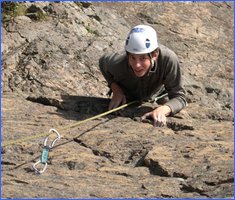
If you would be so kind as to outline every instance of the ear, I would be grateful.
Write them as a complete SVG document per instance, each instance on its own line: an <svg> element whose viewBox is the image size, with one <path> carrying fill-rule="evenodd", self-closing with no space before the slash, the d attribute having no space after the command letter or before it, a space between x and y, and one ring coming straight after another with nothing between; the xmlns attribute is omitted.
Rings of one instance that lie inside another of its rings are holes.
<svg viewBox="0 0 235 200"><path fill-rule="evenodd" d="M155 62L157 60L159 53L157 49L156 51L152 52L152 58Z"/></svg>

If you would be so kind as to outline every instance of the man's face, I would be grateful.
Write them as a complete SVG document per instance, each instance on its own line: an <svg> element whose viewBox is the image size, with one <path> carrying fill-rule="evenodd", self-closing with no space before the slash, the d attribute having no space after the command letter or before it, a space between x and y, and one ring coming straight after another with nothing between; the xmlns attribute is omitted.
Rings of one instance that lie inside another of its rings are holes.
<svg viewBox="0 0 235 200"><path fill-rule="evenodd" d="M149 70L151 66L151 62L150 58L148 54L133 54L129 53L128 57L129 63L132 68L134 72L137 77L143 77Z"/></svg>

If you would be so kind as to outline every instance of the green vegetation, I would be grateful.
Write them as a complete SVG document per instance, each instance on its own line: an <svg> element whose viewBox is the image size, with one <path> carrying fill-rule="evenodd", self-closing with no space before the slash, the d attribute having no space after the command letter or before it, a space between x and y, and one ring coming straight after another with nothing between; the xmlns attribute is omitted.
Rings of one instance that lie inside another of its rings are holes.
<svg viewBox="0 0 235 200"><path fill-rule="evenodd" d="M27 8L21 3L17 2L1 2L2 10L2 21L3 23L12 19L18 16L21 16L26 14L26 12Z"/></svg>
<svg viewBox="0 0 235 200"><path fill-rule="evenodd" d="M43 12L44 11L38 10L35 16L36 16L35 20L38 21L43 21L47 19L47 15Z"/></svg>
<svg viewBox="0 0 235 200"><path fill-rule="evenodd" d="M47 19L47 15L40 9L39 8L35 10L32 14L30 11L30 8L28 8L23 4L25 3L19 2L1 2L2 10L2 20L3 24L4 24L9 21L13 20L15 17L20 16L27 16L33 20L36 21L42 21Z"/></svg>
<svg viewBox="0 0 235 200"><path fill-rule="evenodd" d="M89 27L90 26L85 26L85 27L88 32L88 33L93 34L97 36L99 36L99 34L97 30L94 30Z"/></svg>

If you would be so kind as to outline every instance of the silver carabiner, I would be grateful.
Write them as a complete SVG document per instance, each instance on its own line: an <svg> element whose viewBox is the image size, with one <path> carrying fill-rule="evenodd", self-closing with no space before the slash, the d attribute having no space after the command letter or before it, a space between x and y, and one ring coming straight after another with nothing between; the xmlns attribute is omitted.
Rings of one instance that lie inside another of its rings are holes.
<svg viewBox="0 0 235 200"><path fill-rule="evenodd" d="M42 173L46 170L47 166L47 162L50 148L48 146L44 146L42 153L39 160L35 163L33 164L33 168L37 174L41 174ZM37 167L35 166L39 164L43 164L44 166L42 170L39 170L36 168Z"/></svg>
<svg viewBox="0 0 235 200"><path fill-rule="evenodd" d="M39 160L31 166L33 167L33 168L37 174L41 174L42 173L46 170L47 166L47 162L45 163L41 163L41 160ZM38 165L39 164L43 164L44 166L42 170L38 170L36 167L36 165Z"/></svg>
<svg viewBox="0 0 235 200"><path fill-rule="evenodd" d="M49 135L45 138L44 143L44 147L41 155L39 160L35 163L32 165L34 166L32 166L36 173L39 174L43 173L46 170L47 166L47 161L50 149L54 147L55 142L61 138L60 134L54 129L50 129L49 132L50 134L53 130L57 135L57 138L56 138L52 141L50 145L47 145L47 140L48 142ZM42 170L38 170L36 167L36 165L40 164L43 164L44 166Z"/></svg>
<svg viewBox="0 0 235 200"><path fill-rule="evenodd" d="M44 142L44 146L47 146L51 149L54 145L56 141L60 139L61 137L57 130L56 130L52 128L52 129L49 130L49 134L50 133L54 131L57 135L57 138L54 139L49 146L47 144L47 140L48 142L49 135L45 138Z"/></svg>

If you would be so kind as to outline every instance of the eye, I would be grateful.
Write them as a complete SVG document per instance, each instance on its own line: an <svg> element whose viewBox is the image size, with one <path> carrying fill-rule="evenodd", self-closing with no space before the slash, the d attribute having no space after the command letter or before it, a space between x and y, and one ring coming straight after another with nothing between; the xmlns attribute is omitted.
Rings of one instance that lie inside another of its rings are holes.
<svg viewBox="0 0 235 200"><path fill-rule="evenodd" d="M148 58L145 56L141 56L140 59L142 61L144 61Z"/></svg>
<svg viewBox="0 0 235 200"><path fill-rule="evenodd" d="M135 60L135 57L131 55L130 54L130 59L133 60Z"/></svg>

